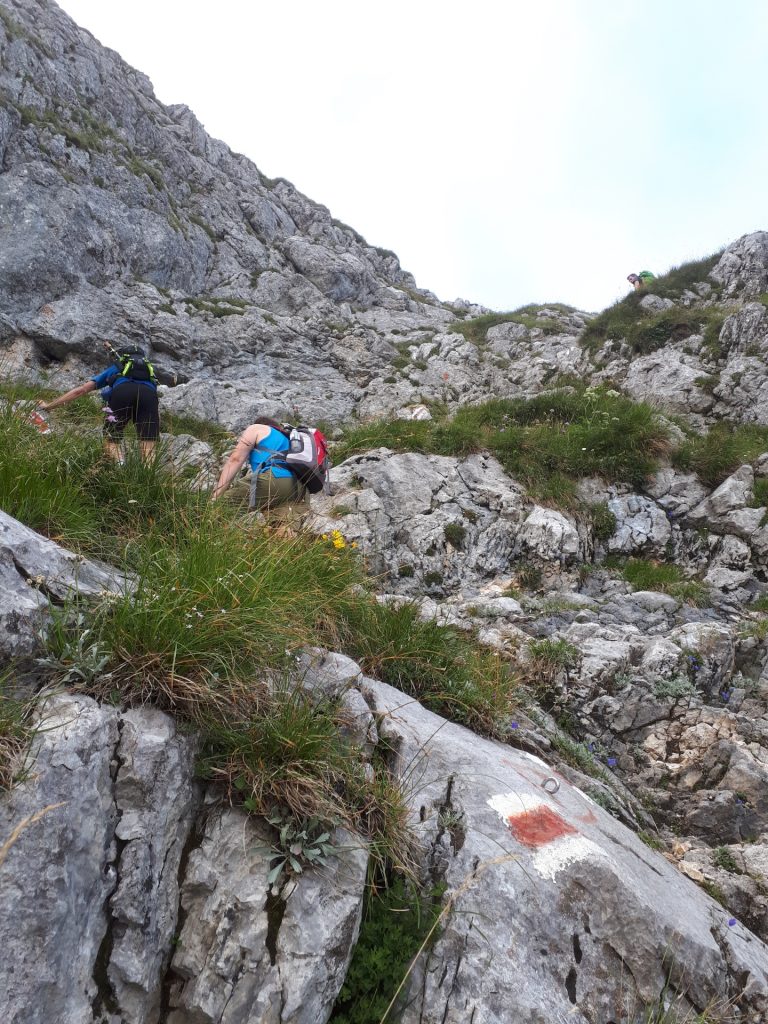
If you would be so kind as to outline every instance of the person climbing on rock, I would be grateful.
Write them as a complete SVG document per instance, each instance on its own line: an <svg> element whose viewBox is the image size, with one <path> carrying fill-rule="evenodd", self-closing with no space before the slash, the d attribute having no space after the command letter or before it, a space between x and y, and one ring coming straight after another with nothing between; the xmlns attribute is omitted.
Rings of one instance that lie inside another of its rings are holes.
<svg viewBox="0 0 768 1024"><path fill-rule="evenodd" d="M134 423L143 461L151 461L160 431L159 407L156 375L142 348L132 347L118 351L107 341L103 347L114 361L106 370L51 401L38 403L38 408L48 412L98 389L102 391L105 416L104 432L105 448L110 458L119 463L124 461L121 443L125 426L130 422Z"/></svg>
<svg viewBox="0 0 768 1024"><path fill-rule="evenodd" d="M247 507L251 511L262 511L271 518L290 524L298 524L309 511L309 494L321 490L328 470L328 464L324 436L314 428L290 428L268 417L262 417L257 419L243 431L222 469L219 479L212 493L212 500L218 500L232 484L238 474L247 462L251 472L250 481L244 480L236 483L228 497L229 501L239 507Z"/></svg>
<svg viewBox="0 0 768 1024"><path fill-rule="evenodd" d="M632 284L634 289L637 291L643 290L648 287L653 280L655 280L655 276L651 271L644 270L638 274L632 273L627 276L627 281Z"/></svg>

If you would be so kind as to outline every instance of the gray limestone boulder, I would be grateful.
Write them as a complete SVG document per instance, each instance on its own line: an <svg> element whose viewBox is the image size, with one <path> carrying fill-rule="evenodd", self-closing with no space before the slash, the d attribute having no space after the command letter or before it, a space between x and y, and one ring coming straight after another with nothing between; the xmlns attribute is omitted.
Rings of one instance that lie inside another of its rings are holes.
<svg viewBox="0 0 768 1024"><path fill-rule="evenodd" d="M717 264L711 272L710 277L723 286L723 292L726 297L741 296L752 298L768 290L768 232L760 231L744 236L727 246Z"/></svg>
<svg viewBox="0 0 768 1024"><path fill-rule="evenodd" d="M48 540L0 510L0 662L31 653L38 648L49 617L51 604L60 605L77 595L89 598L97 598L106 594L122 593L129 582L109 566L77 555Z"/></svg>
<svg viewBox="0 0 768 1024"><path fill-rule="evenodd" d="M192 1020L230 1024L325 1024L341 986L359 928L368 853L358 840L339 829L332 838L340 850L324 869L307 872L286 899L268 897L272 836L269 828L254 823L238 810L226 809L209 814L199 846L191 852L182 888L184 920L171 965L170 1010L167 1024L185 1024Z"/></svg>
<svg viewBox="0 0 768 1024"><path fill-rule="evenodd" d="M401 1018L404 1024L474 1020L502 1024L517 1020L543 1024L635 1019L667 997L683 1012L697 1013L714 1002L733 999L746 1019L759 1021L768 1013L768 948L656 852L649 849L594 802L534 756L475 736L438 718L385 685L366 680L363 691L378 715L400 770L418 774L420 785L410 798L412 820L423 836L425 874L446 884L440 933L431 948L420 956L409 979Z"/></svg>
<svg viewBox="0 0 768 1024"><path fill-rule="evenodd" d="M607 549L611 554L664 556L672 536L672 529L666 512L650 498L639 495L628 495L610 499L607 503L609 509L616 517L616 527L613 534L606 542Z"/></svg>

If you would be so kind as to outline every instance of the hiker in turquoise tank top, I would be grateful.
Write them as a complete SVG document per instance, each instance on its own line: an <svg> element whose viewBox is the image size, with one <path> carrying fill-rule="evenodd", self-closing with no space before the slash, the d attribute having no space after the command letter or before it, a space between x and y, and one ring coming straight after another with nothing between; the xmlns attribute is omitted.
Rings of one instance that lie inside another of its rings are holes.
<svg viewBox="0 0 768 1024"><path fill-rule="evenodd" d="M228 497L229 501L239 507L247 506L250 511L262 511L277 519L288 520L305 515L309 510L309 495L290 469L281 460L280 455L289 451L289 440L278 421L262 416L242 432L234 449L226 461L212 495L213 500L219 499L230 487L247 462L250 467L250 481L244 480L234 485Z"/></svg>

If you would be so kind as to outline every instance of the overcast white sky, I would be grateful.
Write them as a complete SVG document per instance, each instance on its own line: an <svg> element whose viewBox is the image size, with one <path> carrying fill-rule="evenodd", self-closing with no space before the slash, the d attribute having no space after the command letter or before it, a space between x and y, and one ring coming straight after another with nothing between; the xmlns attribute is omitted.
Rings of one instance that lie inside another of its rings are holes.
<svg viewBox="0 0 768 1024"><path fill-rule="evenodd" d="M162 102L189 104L209 132L252 159L268 177L283 176L377 245L393 249L421 285L449 300L460 296L503 311L531 301L565 301L585 310L599 309L626 292L625 274L646 268L659 273L673 264L709 254L744 233L767 228L768 136L765 125L768 42L768 4L763 0L477 0L392 0L377 4L356 0L219 0L218 4L177 0L62 0L61 5L76 21L150 77Z"/></svg>

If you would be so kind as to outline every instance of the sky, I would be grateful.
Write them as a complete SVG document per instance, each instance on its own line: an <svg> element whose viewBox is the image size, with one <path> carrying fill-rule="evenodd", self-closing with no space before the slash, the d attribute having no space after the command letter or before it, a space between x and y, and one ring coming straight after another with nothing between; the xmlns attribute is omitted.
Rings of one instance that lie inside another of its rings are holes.
<svg viewBox="0 0 768 1024"><path fill-rule="evenodd" d="M768 228L768 138L764 119L768 36L768 4L763 0L474 0L393 0L377 4L354 0L217 0L59 0L67 14L150 78L161 102L188 104L210 134L252 159L267 177L284 177L375 245L394 250L418 283L447 301L460 297L502 311L531 302L562 301L588 311L599 310L627 292L626 274L646 269L658 273L687 260L709 255L746 232Z"/></svg>

